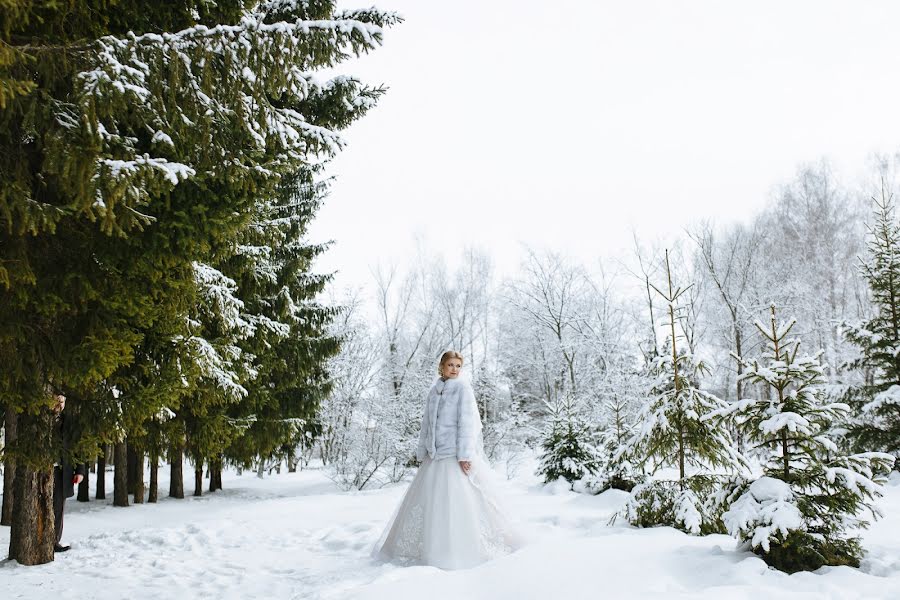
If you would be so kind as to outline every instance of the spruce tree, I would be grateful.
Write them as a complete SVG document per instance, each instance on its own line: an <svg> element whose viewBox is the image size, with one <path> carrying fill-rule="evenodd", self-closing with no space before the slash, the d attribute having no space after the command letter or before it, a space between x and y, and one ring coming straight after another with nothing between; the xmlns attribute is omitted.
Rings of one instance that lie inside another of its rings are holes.
<svg viewBox="0 0 900 600"><path fill-rule="evenodd" d="M639 427L623 454L630 457L637 466L650 469L651 474L663 467L677 467L678 479L649 481L639 484L634 488L625 512L631 523L642 527L667 524L695 534L714 530L716 525L703 500L711 491L714 480L710 476L714 467L733 472L744 468L745 464L727 430L715 427L703 417L726 406L725 402L699 387L699 377L706 369L693 355L680 349L679 342L684 337L678 333L681 314L687 308L680 299L688 288L674 287L667 251L666 256L667 290L663 291L654 286L655 291L666 301L666 317L667 337L661 355L656 357L651 370L656 379L650 396L638 416Z"/></svg>
<svg viewBox="0 0 900 600"><path fill-rule="evenodd" d="M595 400L596 427L598 431L600 468L596 477L592 478L588 487L591 492L600 493L610 488L630 491L643 477L633 463L628 451L628 442L634 435L639 424L637 414L647 390L644 384L645 378L629 362L625 353L619 357L612 357L607 360L600 378L596 383Z"/></svg>
<svg viewBox="0 0 900 600"><path fill-rule="evenodd" d="M862 263L862 274L869 286L874 314L868 321L847 328L847 338L859 347L861 354L850 366L865 372L864 383L850 388L847 395L848 402L857 410L857 416L849 421L848 434L858 449L886 451L900 457L900 225L897 221L894 198L882 188L881 198L874 198L874 223L868 227L868 255Z"/></svg>
<svg viewBox="0 0 900 600"><path fill-rule="evenodd" d="M765 475L751 483L741 483L729 493L736 498L722 518L730 532L770 564L784 571L813 570L823 565L858 565L862 553L858 537L848 537L847 529L865 527L867 523L858 517L864 508L873 509L871 502L880 494L881 486L895 459L884 452L840 456L831 431L833 424L840 421L849 411L847 404L828 401L825 391L826 377L820 359L822 351L812 355L799 355L800 340L789 337L795 321L777 322L775 305L771 305L769 325L756 322L756 326L767 343L767 356L764 362L737 357L744 367L743 380L758 392L758 397L742 399L710 415L709 423L720 423L724 416L756 450Z"/></svg>
<svg viewBox="0 0 900 600"><path fill-rule="evenodd" d="M591 440L593 431L583 417L579 415L571 399L568 398L552 408L551 422L542 444L543 449L537 474L542 476L547 484L562 478L571 484L596 474L599 466L598 452Z"/></svg>
<svg viewBox="0 0 900 600"><path fill-rule="evenodd" d="M337 128L315 125L305 115L337 97L362 111L373 103L379 92L345 76L321 83L313 72L374 48L381 42L382 28L400 19L376 10L336 11L332 1L285 2L199 1L179 4L105 3L83 0L64 4L10 2L0 7L0 148L7 162L0 174L0 303L0 357L10 367L0 375L0 392L18 414L19 441L12 450L24 491L37 496L23 498L24 525L34 519L50 523L52 512L46 489L55 449L46 441L50 420L48 386L59 388L84 402L114 405L137 428L152 406L131 404L140 396L125 389L119 403L108 400L109 380L142 358L141 343L164 318L183 324L185 330L172 336L173 357L188 374L191 360L214 344L191 330L187 312L167 313L164 291L154 285L172 272L180 289L193 284L194 264L213 264L250 216L256 199L272 191L282 176L341 149ZM9 556L28 565L52 559L52 536L33 539L35 527L18 526L14 517ZM209 389L198 392L186 376L194 415L203 415L220 402Z"/></svg>
<svg viewBox="0 0 900 600"><path fill-rule="evenodd" d="M240 343L245 352L254 356L254 377L246 383L248 393L241 403L229 407L228 414L243 429L225 454L229 460L247 467L257 458L269 459L281 454L293 456L295 449L306 444L315 426L315 416L321 402L331 390L327 361L339 351L338 339L328 333L335 309L318 304L317 298L331 278L312 272L313 262L328 246L305 241L306 230L327 192L327 183L315 181L315 168L307 168L284 178L270 201L260 203L254 220L243 236L239 249L227 265L237 278L239 295L254 332ZM341 106L333 106L329 112L332 116L342 114Z"/></svg>

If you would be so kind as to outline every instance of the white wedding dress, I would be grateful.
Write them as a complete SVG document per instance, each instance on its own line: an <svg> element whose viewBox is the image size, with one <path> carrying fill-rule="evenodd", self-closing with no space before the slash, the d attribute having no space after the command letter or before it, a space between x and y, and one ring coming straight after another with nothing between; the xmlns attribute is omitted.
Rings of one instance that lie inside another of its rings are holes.
<svg viewBox="0 0 900 600"><path fill-rule="evenodd" d="M498 503L497 493L487 464L482 458L474 459L468 475L464 473L455 457L436 459L426 457L395 514L372 553L376 558L411 565L430 565L445 569L461 569L475 566L493 558L507 554L525 545L523 538L516 532Z"/></svg>
<svg viewBox="0 0 900 600"><path fill-rule="evenodd" d="M422 464L372 553L376 558L407 564L430 565L445 569L468 568L513 551L524 545L524 540L514 529L499 502L497 488L490 468L484 457L480 418L471 385L464 379L448 380L441 378L434 383L428 393L417 453ZM471 464L468 474L462 471L458 456L465 456Z"/></svg>

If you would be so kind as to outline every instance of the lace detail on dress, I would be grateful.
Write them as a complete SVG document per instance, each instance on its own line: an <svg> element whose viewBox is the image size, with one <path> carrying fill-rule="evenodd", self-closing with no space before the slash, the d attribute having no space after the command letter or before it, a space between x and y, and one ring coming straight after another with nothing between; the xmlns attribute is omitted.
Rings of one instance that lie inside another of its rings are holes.
<svg viewBox="0 0 900 600"><path fill-rule="evenodd" d="M394 547L397 558L409 560L420 560L423 555L424 546L423 542L424 534L424 509L422 505L417 504L410 507L410 509L403 520L397 523L398 529Z"/></svg>

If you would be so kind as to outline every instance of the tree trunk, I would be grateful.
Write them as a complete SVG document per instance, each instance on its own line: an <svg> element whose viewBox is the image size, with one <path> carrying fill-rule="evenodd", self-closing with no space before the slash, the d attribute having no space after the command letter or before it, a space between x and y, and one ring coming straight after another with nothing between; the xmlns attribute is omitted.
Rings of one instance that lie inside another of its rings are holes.
<svg viewBox="0 0 900 600"><path fill-rule="evenodd" d="M213 471L213 481L215 485L215 490L222 490L222 465L220 461L216 465Z"/></svg>
<svg viewBox="0 0 900 600"><path fill-rule="evenodd" d="M118 442L114 448L114 506L119 506L124 507L129 506L128 494L127 467L128 460L127 456L128 452L126 442Z"/></svg>
<svg viewBox="0 0 900 600"><path fill-rule="evenodd" d="M35 565L51 562L54 557L55 532L53 502L53 461L49 453L52 447L54 426L52 412L45 410L36 415L23 413L17 417L17 434L34 443L33 448L39 448L48 454L43 456L33 456L34 462L17 461L14 485L14 499L10 536L9 557L24 565Z"/></svg>
<svg viewBox="0 0 900 600"><path fill-rule="evenodd" d="M265 463L264 459L260 458L259 465L258 463L257 475L260 479L264 478Z"/></svg>
<svg viewBox="0 0 900 600"><path fill-rule="evenodd" d="M210 484L209 488L210 492L214 492L222 488L221 481L221 465L218 461L210 466Z"/></svg>
<svg viewBox="0 0 900 600"><path fill-rule="evenodd" d="M169 496L174 498L183 499L184 495L183 470L183 450L180 444L173 444L170 448L170 481Z"/></svg>
<svg viewBox="0 0 900 600"><path fill-rule="evenodd" d="M52 466L36 471L23 464L16 466L15 485L15 502L13 510L9 552L9 558L17 561L23 565L36 565L51 562L54 557L55 531L53 505L53 473Z"/></svg>
<svg viewBox="0 0 900 600"><path fill-rule="evenodd" d="M143 451L138 452L137 449L134 453L135 458L134 465L134 479L133 493L134 495L133 500L134 504L144 504L144 498L145 489L144 480L144 455Z"/></svg>
<svg viewBox="0 0 900 600"><path fill-rule="evenodd" d="M127 473L126 477L128 494L136 494L137 481L138 457L133 443L127 440Z"/></svg>
<svg viewBox="0 0 900 600"><path fill-rule="evenodd" d="M6 454L5 458L3 482L3 495L2 510L0 510L0 525L10 526L12 522L14 495L15 462L11 455ZM5 413L5 446L7 449L16 438L16 433L17 417L16 413L11 407L7 407Z"/></svg>
<svg viewBox="0 0 900 600"><path fill-rule="evenodd" d="M97 459L97 481L96 486L95 499L101 500L106 498L105 491L106 456L105 444L101 449L100 453Z"/></svg>
<svg viewBox="0 0 900 600"><path fill-rule="evenodd" d="M202 496L203 472L202 465L195 468L195 481L194 496Z"/></svg>
<svg viewBox="0 0 900 600"><path fill-rule="evenodd" d="M743 363L739 360L737 361L736 382L736 401L738 402L743 399L743 381L741 377L743 373ZM735 335L735 355L743 358L742 341L742 337L736 318L733 324ZM743 433L738 429L737 436L738 451L742 453L745 451L745 442Z"/></svg>
<svg viewBox="0 0 900 600"><path fill-rule="evenodd" d="M148 503L156 503L158 499L158 453L155 451L150 451L150 462L149 466L150 472Z"/></svg>
<svg viewBox="0 0 900 600"><path fill-rule="evenodd" d="M297 469L298 460L293 449L287 453L287 464L289 473L295 473Z"/></svg>
<svg viewBox="0 0 900 600"><path fill-rule="evenodd" d="M77 501L82 502L90 502L89 493L89 467L88 463L83 463L84 477L78 487L77 496Z"/></svg>

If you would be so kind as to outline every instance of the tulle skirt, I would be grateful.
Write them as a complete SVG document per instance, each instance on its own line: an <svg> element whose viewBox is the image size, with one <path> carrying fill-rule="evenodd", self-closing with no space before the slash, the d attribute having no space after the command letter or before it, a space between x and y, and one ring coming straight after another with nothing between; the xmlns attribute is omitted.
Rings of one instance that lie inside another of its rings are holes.
<svg viewBox="0 0 900 600"><path fill-rule="evenodd" d="M464 473L455 457L433 460L429 457L425 459L372 553L378 559L407 564L430 565L445 569L468 568L513 551L524 545L524 539L515 531L498 502L497 491L487 464L479 460L474 461L468 475Z"/></svg>

